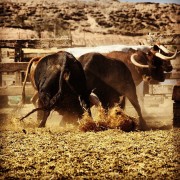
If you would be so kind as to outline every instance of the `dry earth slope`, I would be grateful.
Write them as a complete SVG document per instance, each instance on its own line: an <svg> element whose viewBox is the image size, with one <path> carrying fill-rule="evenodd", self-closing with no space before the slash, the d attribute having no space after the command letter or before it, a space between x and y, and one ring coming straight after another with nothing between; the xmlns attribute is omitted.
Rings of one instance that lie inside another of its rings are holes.
<svg viewBox="0 0 180 180"><path fill-rule="evenodd" d="M84 34L92 36L92 34L107 35L126 35L130 36L145 35L151 32L156 32L162 34L178 34L180 27L180 5L178 4L143 3L127 3L110 0L102 1L104 0L94 0L90 1L78 0L58 1L54 0L50 1L44 0L28 0L30 1L21 0L17 1L13 0L9 1L2 0L0 3L0 12L1 18L0 23L0 27L17 28L36 31L39 32L46 31L49 37L54 36L54 32L57 36L63 33L63 29L71 31L72 35L82 38ZM1 32L1 39L3 35Z"/></svg>

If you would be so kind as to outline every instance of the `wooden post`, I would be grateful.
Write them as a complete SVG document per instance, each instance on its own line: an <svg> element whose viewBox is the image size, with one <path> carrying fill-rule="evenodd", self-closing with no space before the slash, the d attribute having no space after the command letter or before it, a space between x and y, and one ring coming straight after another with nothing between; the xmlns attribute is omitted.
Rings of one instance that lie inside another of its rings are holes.
<svg viewBox="0 0 180 180"><path fill-rule="evenodd" d="M173 89L172 101L173 100L174 100L173 107L173 126L176 127L180 127L180 85L175 85Z"/></svg>
<svg viewBox="0 0 180 180"><path fill-rule="evenodd" d="M23 60L23 54L24 54L22 49L21 44L20 46L17 42L15 45L15 62L22 62Z"/></svg>
<svg viewBox="0 0 180 180"><path fill-rule="evenodd" d="M2 86L2 73L0 71L0 86ZM2 61L2 51L0 47L0 64Z"/></svg>
<svg viewBox="0 0 180 180"><path fill-rule="evenodd" d="M21 85L22 84L21 81L21 75L20 71L16 71L15 74L15 85Z"/></svg>
<svg viewBox="0 0 180 180"><path fill-rule="evenodd" d="M8 107L8 96L0 96L0 108ZM0 87L2 87L2 72L0 72ZM2 52L0 47L0 64L2 61Z"/></svg>

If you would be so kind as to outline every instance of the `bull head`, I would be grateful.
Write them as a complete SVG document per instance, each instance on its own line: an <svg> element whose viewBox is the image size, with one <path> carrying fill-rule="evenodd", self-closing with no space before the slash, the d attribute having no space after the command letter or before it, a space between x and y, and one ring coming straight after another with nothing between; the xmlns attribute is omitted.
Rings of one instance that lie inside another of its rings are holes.
<svg viewBox="0 0 180 180"><path fill-rule="evenodd" d="M177 49L173 54L172 56L168 56L164 55L159 52L155 52L157 51L153 46L153 50L149 50L151 51L146 54L149 55L152 53L157 57L161 59L162 60L169 61L175 59L178 53ZM138 55L137 53L133 53L131 56L131 62L136 66L142 68L150 68L148 64L145 65L140 63L135 60L135 56L139 56ZM162 45L157 47L162 47L164 48L160 50L165 50L165 52L171 52L163 46Z"/></svg>
<svg viewBox="0 0 180 180"><path fill-rule="evenodd" d="M175 59L175 58L177 55L177 50L170 56L164 55L164 54L172 52L173 51L170 51L163 46L156 46L156 45L146 53L141 52L141 56L139 52L137 52L137 51L131 55L131 63L133 64L140 69L144 69L143 68L145 69L143 70L146 77L145 79L147 80L151 79L151 75L153 79L160 81L164 81L165 79L164 71L168 72L172 71L172 66L170 60ZM163 54L158 51L160 50L164 53ZM160 49L161 47L163 49ZM136 60L139 59L139 61Z"/></svg>
<svg viewBox="0 0 180 180"><path fill-rule="evenodd" d="M162 45L157 44L153 46L153 50L158 51L160 52L156 52L155 55L157 57L161 59L163 63L162 66L163 70L166 72L171 72L173 68L170 60L171 60L175 59L178 53L177 49L175 52L173 52L169 50L165 47Z"/></svg>

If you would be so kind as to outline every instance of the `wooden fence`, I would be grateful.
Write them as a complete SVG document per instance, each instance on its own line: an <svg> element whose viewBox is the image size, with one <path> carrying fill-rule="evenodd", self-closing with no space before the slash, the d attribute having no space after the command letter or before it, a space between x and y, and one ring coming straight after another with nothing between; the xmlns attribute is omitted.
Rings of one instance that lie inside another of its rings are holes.
<svg viewBox="0 0 180 180"><path fill-rule="evenodd" d="M0 51L0 96L12 96L21 95L23 79L24 77L24 72L26 71L27 65L28 60L31 58L33 53L37 55L37 54L42 55L49 54L54 52L58 49L49 49L52 47L64 47L70 47L73 45L71 44L72 40L70 39L64 39L64 41L67 41L65 46L60 42L62 42L62 38L60 39L44 39L22 40L0 40L0 49L1 51L1 48L10 48L14 51L7 50L9 51L2 52ZM9 85L7 84L3 84L3 76L7 76L13 74L14 74L14 78L13 82ZM34 92L29 82L26 87L26 91L28 95L32 95ZM177 72L169 74L168 78L173 79L178 79L179 77L179 70ZM180 69L180 65L179 60L175 62L173 66L175 69ZM155 92L156 85L151 85L150 89L154 91L148 92L150 93ZM5 59L5 61L2 61L2 57L5 53L10 59ZM22 50L23 48L27 48L25 54ZM29 48L34 48L29 53ZM36 48L40 48L42 50L37 50ZM27 62L23 62L23 61L27 61Z"/></svg>
<svg viewBox="0 0 180 180"><path fill-rule="evenodd" d="M6 85L2 86L2 82L1 82L0 91L0 96L14 96L21 95L22 91L22 80L23 82L22 76L23 74L26 70L28 63L26 62L20 62L6 63L2 63L1 61L0 66L1 81L2 81L3 73L15 73L15 77L13 82L14 83L10 85ZM29 84L27 84L26 89L26 94L31 95L35 94L34 93L34 91L31 85Z"/></svg>
<svg viewBox="0 0 180 180"><path fill-rule="evenodd" d="M50 48L55 47L60 47L62 48L67 47L71 47L72 45L72 40L70 37L62 36L64 37L53 39L55 38L49 39L37 39L27 40L29 39L23 40L0 40L0 96L14 96L21 95L24 76L28 63L29 59L33 57L29 57L33 54L31 49L31 54L30 56L29 53L24 53L23 48L33 48L35 53L41 55L49 54L53 52L55 52L55 50L51 50ZM26 89L26 93L27 95L31 95L35 92L34 91L31 85L27 83ZM11 83L9 84L3 81L3 77L8 78L6 79L10 78ZM37 52L36 48L41 49L40 52ZM26 62L23 61L28 61Z"/></svg>

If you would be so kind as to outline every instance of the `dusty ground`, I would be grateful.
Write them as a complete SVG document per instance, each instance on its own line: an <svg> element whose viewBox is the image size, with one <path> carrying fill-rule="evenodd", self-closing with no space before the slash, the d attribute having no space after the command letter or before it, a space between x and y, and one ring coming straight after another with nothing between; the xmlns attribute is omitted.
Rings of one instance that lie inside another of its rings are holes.
<svg viewBox="0 0 180 180"><path fill-rule="evenodd" d="M126 133L119 130L110 130L98 132L81 132L77 129L73 128L64 129L60 128L47 128L43 129L33 128L26 128L26 134L22 131L21 127L14 129L7 129L1 130L1 159L0 157L1 165L0 179L123 179L173 179L178 179L179 175L179 151L180 147L179 140L180 129L161 130L141 132L134 132Z"/></svg>
<svg viewBox="0 0 180 180"><path fill-rule="evenodd" d="M19 122L18 118L33 108L32 105L25 105L22 109L14 108L5 119L4 123L0 130L0 142L1 153L0 160L1 164L0 173L0 179L87 179L147 179L178 179L180 170L179 172L180 155L179 151L180 147L180 128L172 128L172 121L171 117L165 117L156 113L152 114L152 109L146 108L151 114L151 119L146 118L148 125L154 129L144 132L136 131L127 133L117 129L110 129L105 131L95 132L83 132L77 127L70 125L66 127L60 127L59 124L61 117L55 112L53 112L47 122L46 128L41 129L37 128L36 119L35 114L28 118L23 122ZM129 104L128 113L136 116L132 108ZM156 108L157 112L162 107ZM8 109L3 109L7 114Z"/></svg>

